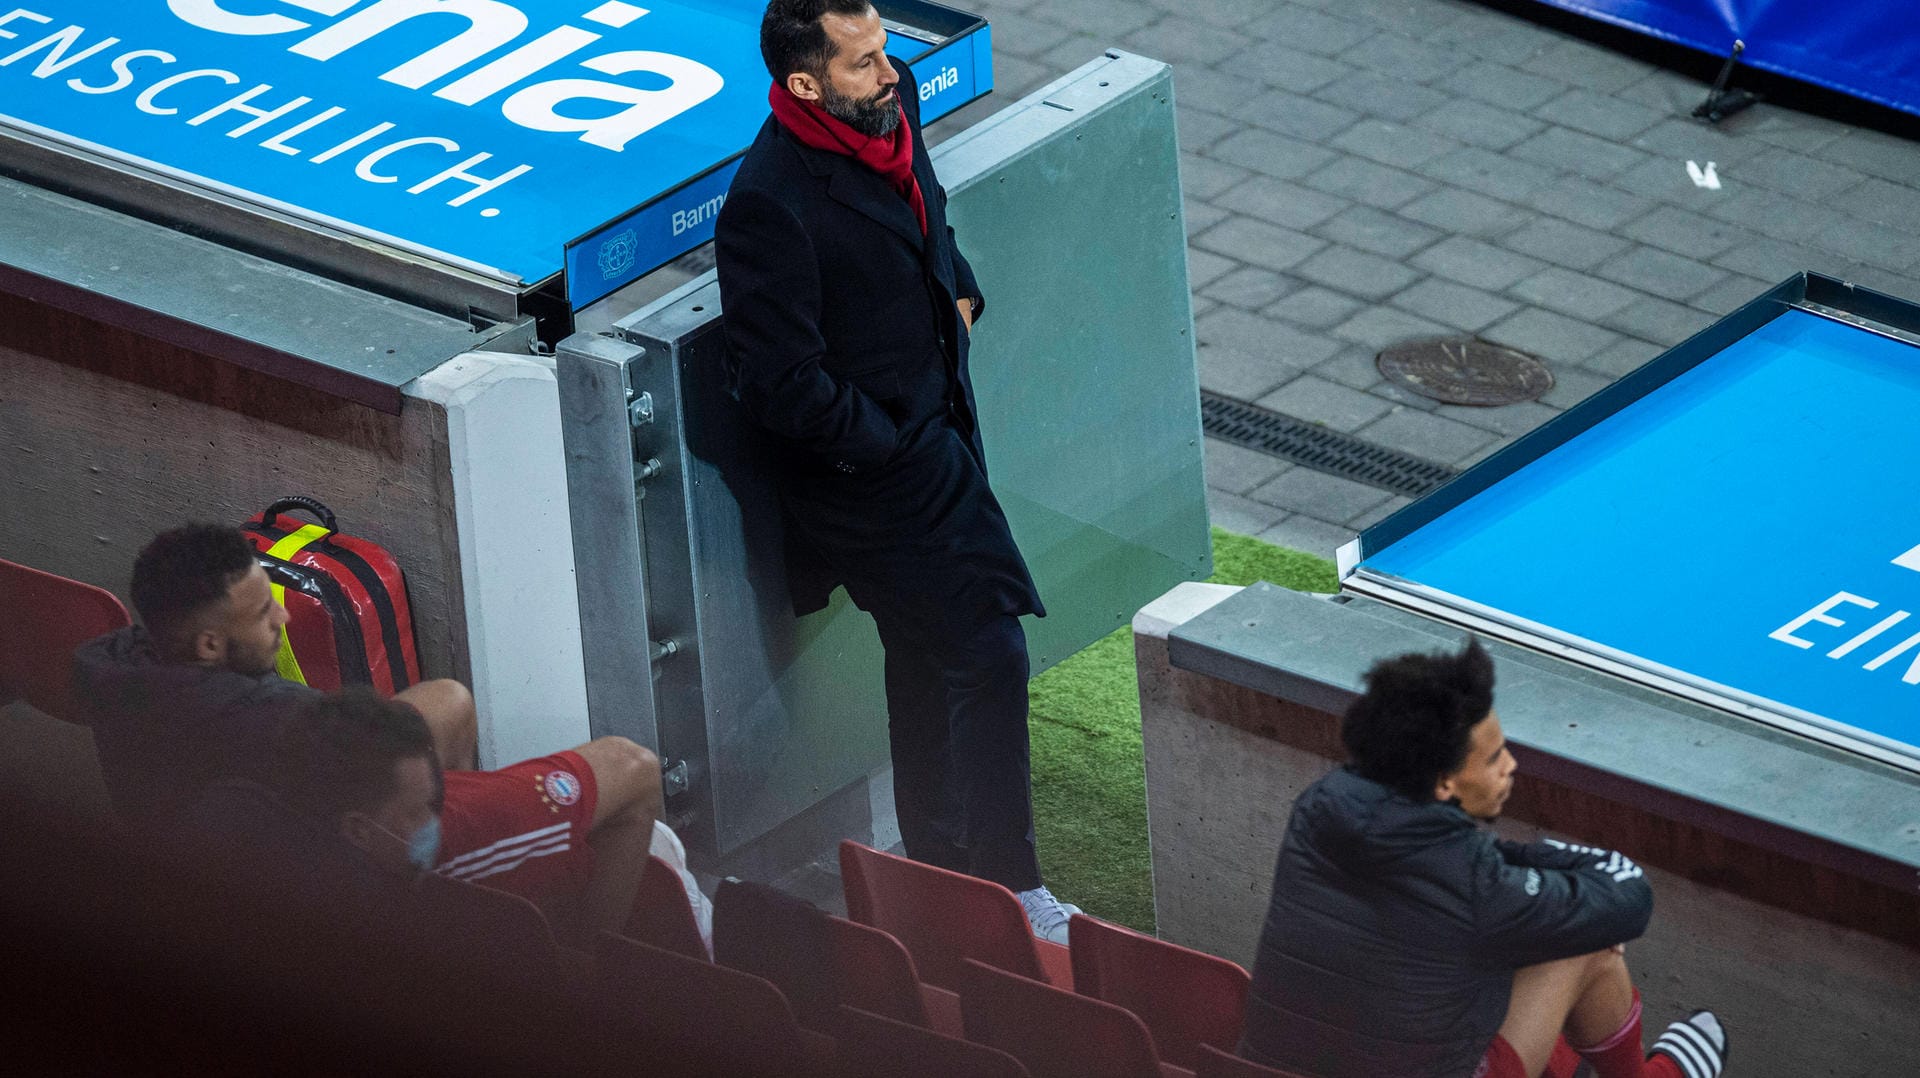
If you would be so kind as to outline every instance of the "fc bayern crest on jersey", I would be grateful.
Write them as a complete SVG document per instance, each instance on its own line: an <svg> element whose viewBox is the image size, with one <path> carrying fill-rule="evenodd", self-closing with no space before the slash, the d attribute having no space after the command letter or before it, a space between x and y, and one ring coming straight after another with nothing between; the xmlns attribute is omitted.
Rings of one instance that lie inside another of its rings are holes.
<svg viewBox="0 0 1920 1078"><path fill-rule="evenodd" d="M569 771L558 770L548 773L544 778L546 795L556 805L571 806L577 803L581 797L582 787L580 780Z"/></svg>

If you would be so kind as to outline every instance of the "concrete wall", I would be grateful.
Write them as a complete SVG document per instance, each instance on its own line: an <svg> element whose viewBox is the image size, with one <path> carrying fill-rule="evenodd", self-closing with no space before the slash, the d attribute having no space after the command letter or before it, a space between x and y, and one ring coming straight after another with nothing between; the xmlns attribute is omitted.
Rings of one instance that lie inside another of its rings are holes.
<svg viewBox="0 0 1920 1078"><path fill-rule="evenodd" d="M407 572L423 668L431 676L466 676L458 557L443 409L413 398L395 416L24 301L12 300L0 322L0 557L105 587L124 598L133 557L160 530L197 518L240 522L283 494L312 493L336 510L343 529L391 548Z"/></svg>
<svg viewBox="0 0 1920 1078"><path fill-rule="evenodd" d="M424 677L455 677L473 687L480 712L481 764L493 766L579 744L589 737L557 393L550 362L499 352L457 356L409 385L397 416L16 299L0 323L0 557L105 587L126 599L132 559L154 533L190 520L242 521L282 494L314 494L334 510L344 531L379 542L392 551L406 573ZM17 705L0 715L0 781L91 814L104 809L89 735Z"/></svg>
<svg viewBox="0 0 1920 1078"><path fill-rule="evenodd" d="M408 405L430 402L443 418L463 609L455 613L465 630L464 666L480 712L480 758L483 766L498 766L584 743L590 739L578 599L557 386L551 360L492 353L470 353L441 365L408 386Z"/></svg>
<svg viewBox="0 0 1920 1078"><path fill-rule="evenodd" d="M1161 936L1250 966L1270 893L1273 862L1294 797L1333 766L1338 754L1335 716L1170 665L1165 633L1218 598L1177 589L1135 620L1157 920ZM1768 905L1649 864L1657 905L1653 927L1626 951L1654 1027L1708 1005L1728 1023L1734 1039L1733 1073L1769 1076L1912 1074L1920 1054L1920 1030L1910 1014L1920 995L1920 951L1877 935ZM1508 819L1501 830L1522 840L1545 833L1525 819ZM1606 837L1556 831L1556 837L1602 843Z"/></svg>

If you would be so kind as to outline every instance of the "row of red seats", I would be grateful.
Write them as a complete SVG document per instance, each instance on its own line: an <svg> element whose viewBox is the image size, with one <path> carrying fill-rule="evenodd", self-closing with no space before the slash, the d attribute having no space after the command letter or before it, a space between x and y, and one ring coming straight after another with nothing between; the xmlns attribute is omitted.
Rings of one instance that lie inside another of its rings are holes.
<svg viewBox="0 0 1920 1078"><path fill-rule="evenodd" d="M1154 995L1167 978L1130 976L1142 959L1128 948L1133 939L1170 947L1084 917L1074 924L1075 939L1109 942L1084 944L1073 951L1033 939L1016 899L1003 888L848 844L841 850L853 920L826 917L821 952L831 956L838 975L825 985L786 976L788 993L807 996L809 1018L833 1033L802 1031L784 994L766 979L710 963L676 872L655 858L622 938L609 936L592 966L593 1000L645 1016L649 1032L668 1037L718 1030L717 1046L736 1053L762 1045L769 1061L809 1044L819 1061L836 1040L852 1073L895 1073L901 1056L945 1061L928 1073L1028 1074L1011 1056L960 1038L996 1043L1037 1064L1036 1073L1154 1074L1156 1036L1168 1058L1190 1069L1201 1060L1200 1042L1235 1043L1247 975L1233 964L1172 948L1199 961L1207 991L1185 988ZM70 690L69 659L77 645L130 623L125 607L106 590L0 559L0 704L16 697L57 718L78 721ZM533 983L578 982L587 971L557 943L540 912L529 903L488 889L429 878L424 896L443 924L460 926L455 945L491 954ZM1152 1032L1127 1010L1096 999L1105 994L1155 1019ZM1068 993L1077 975L1086 995ZM1056 1013L1050 1021L1033 1022L1028 1015Z"/></svg>
<svg viewBox="0 0 1920 1078"><path fill-rule="evenodd" d="M1035 1076L1130 1075L1164 1075L1272 1076L1288 1074L1228 1054L1240 1039L1250 978L1238 964L1082 915L1070 921L1071 950L1033 939L1016 897L997 884L895 857L849 841L841 843L840 857L849 916L897 936L926 979L945 988L921 987L930 993L960 992L966 1039L1001 1047L1021 1059ZM1542 1078L1572 1078L1581 1061L1562 1038Z"/></svg>
<svg viewBox="0 0 1920 1078"><path fill-rule="evenodd" d="M1070 922L1071 949L1034 939L1017 898L997 884L889 855L850 841L841 844L840 859L849 917L899 938L926 982L966 1000L969 992L1018 1004L999 1014L968 1015L964 1030L969 1038L1002 1045L1026 1061L1035 1074L1153 1074L1148 1064L1163 1064L1171 1074L1209 1068L1205 1073L1274 1073L1263 1068L1220 1071L1241 1061L1209 1056L1204 1046L1230 1050L1238 1043L1249 977L1237 964L1080 915Z"/></svg>
<svg viewBox="0 0 1920 1078"><path fill-rule="evenodd" d="M430 879L430 896L469 929L463 945L508 957L532 982L590 984L600 1018L644 1040L692 1041L718 1059L771 1073L898 1074L904 1058L925 1074L1032 1075L1036 1078L1284 1075L1227 1054L1239 1039L1249 976L1233 963L1079 915L1071 923L1072 950L1034 939L1016 898L1002 886L888 855L849 841L840 850L849 919L824 917L813 948L828 960L829 977L808 976L792 963L720 949L722 960L745 969L711 964L675 871L655 858L623 937L607 937L590 967L558 945L535 906L483 887ZM68 667L75 646L129 623L125 609L109 591L0 560L0 704L17 697L56 717L72 720ZM1564 1076L1573 1055L1566 1051L1549 1073Z"/></svg>
<svg viewBox="0 0 1920 1078"><path fill-rule="evenodd" d="M741 911L738 903L768 903L742 888L716 897L716 964L706 961L682 893L663 885L642 898L627 938L606 937L595 960L594 1005L618 1007L661 1039L673 1040L745 1072L838 1074L859 1077L901 1074L906 1059L915 1073L1046 1078L1172 1078L1189 1075L1252 1078L1285 1074L1240 1060L1227 1052L1237 1041L1249 977L1238 965L1083 916L1074 918L1071 950L1034 939L1014 895L1001 886L886 854L850 841L840 847L850 920L826 915L797 919L773 904ZM779 926L747 944L727 937L729 922ZM796 953L812 956L813 964L791 961Z"/></svg>
<svg viewBox="0 0 1920 1078"><path fill-rule="evenodd" d="M769 1073L791 1073L803 1064L855 1078L901 1074L902 1060L914 1060L916 1073L1047 1078L1302 1078L1232 1056L1240 1036L1250 977L1238 964L1082 915L1072 918L1070 950L1033 938L1015 895L999 885L884 853L848 840L839 849L849 920L818 913L815 929L775 908L739 909L751 893L723 890L716 907L716 965L707 962L682 890L666 882L643 897L628 932L653 944L609 938L603 946L596 994L661 1016L660 1034L705 1023L715 1036L707 1051L733 1050L729 1062L747 1066L745 1052ZM1570 1078L1580 1060L1562 1041L1545 1075ZM745 945L727 936L726 926L743 922L762 926ZM812 970L789 959L810 949L821 959ZM839 1067L824 1065L838 1043ZM664 866L652 878L671 880ZM700 986L689 996L675 987Z"/></svg>
<svg viewBox="0 0 1920 1078"><path fill-rule="evenodd" d="M1069 965L1040 958L1050 946L1032 939L1014 897L1003 888L848 843L842 846L851 911L870 919L922 927L909 935L929 960L921 964L903 941L879 927L821 913L795 920L746 888L722 892L716 912L716 962L709 961L677 879L663 862L651 865L643 891L624 936L606 935L585 967L556 943L538 909L523 900L478 886L434 879L427 884L447 923L467 925L472 949L486 948L539 983L581 983L597 1020L632 1039L713 1064L713 1073L897 1076L908 1059L914 1074L1048 1078L1176 1078L1188 1075L1251 1078L1281 1074L1222 1052L1236 1043L1248 976L1236 965L1083 916L1075 921ZM989 913L974 932L923 931L941 924L965 925L972 914L1009 904L1017 921ZM729 938L727 926L777 924L757 942ZM983 962L975 954L994 954L1043 977L1026 976ZM921 914L932 887L945 913ZM815 963L790 961L795 952L811 954ZM940 970L937 984L922 970Z"/></svg>

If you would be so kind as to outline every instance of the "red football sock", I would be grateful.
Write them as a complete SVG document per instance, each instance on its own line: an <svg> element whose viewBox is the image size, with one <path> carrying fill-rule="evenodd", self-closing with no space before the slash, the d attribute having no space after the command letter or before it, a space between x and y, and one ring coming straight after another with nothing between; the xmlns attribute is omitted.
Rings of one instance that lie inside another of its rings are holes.
<svg viewBox="0 0 1920 1078"><path fill-rule="evenodd" d="M1642 1007L1639 991L1635 989L1631 1008L1625 1021L1617 1031L1597 1044L1589 1046L1574 1046L1575 1050L1588 1062L1597 1078L1684 1078L1669 1058L1663 1055L1648 1059L1643 1056L1641 1023Z"/></svg>
<svg viewBox="0 0 1920 1078"><path fill-rule="evenodd" d="M1685 1078L1673 1057L1663 1054L1658 1054L1644 1060L1640 1073L1646 1078Z"/></svg>

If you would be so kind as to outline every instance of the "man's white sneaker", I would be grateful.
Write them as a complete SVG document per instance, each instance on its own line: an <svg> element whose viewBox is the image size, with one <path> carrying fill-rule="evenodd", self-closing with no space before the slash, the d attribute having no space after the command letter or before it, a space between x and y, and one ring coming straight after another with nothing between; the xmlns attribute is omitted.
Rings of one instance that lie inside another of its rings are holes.
<svg viewBox="0 0 1920 1078"><path fill-rule="evenodd" d="M1045 886L1017 893L1035 937L1064 946L1068 944L1070 918L1074 914L1082 912L1078 906L1059 902Z"/></svg>

